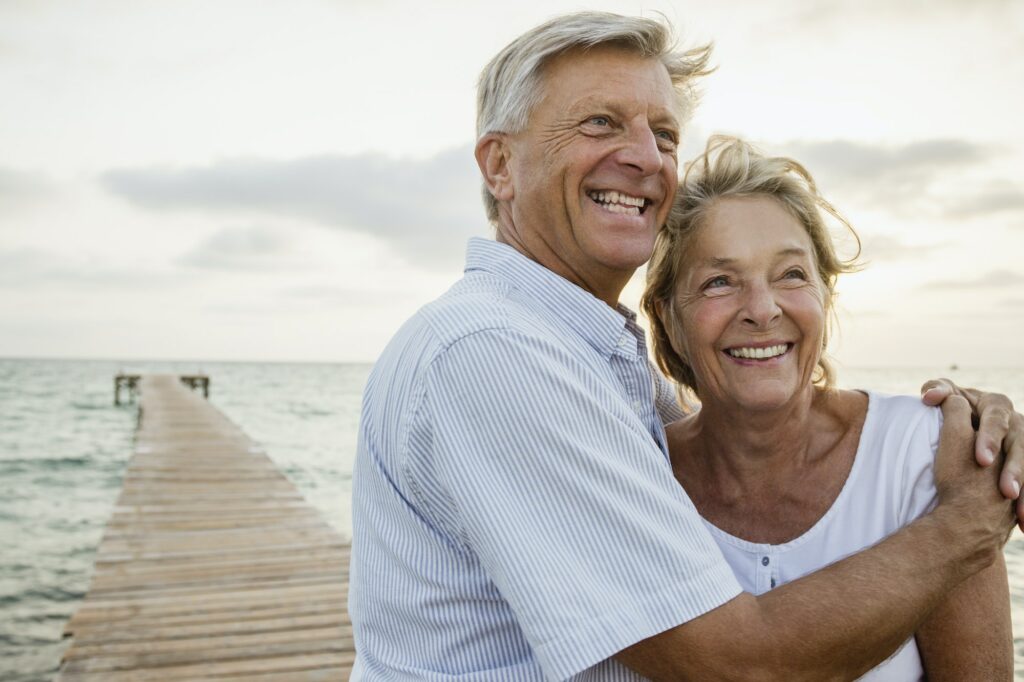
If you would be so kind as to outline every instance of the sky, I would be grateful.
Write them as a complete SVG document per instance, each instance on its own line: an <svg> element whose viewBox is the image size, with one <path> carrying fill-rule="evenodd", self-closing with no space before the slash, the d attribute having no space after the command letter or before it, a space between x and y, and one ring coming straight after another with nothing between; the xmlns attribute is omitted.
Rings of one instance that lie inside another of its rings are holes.
<svg viewBox="0 0 1024 682"><path fill-rule="evenodd" d="M686 45L713 42L716 72L704 80L702 102L687 130L681 158L693 157L712 133L740 134L766 151L795 157L814 173L825 195L849 218L863 240L865 269L839 281L839 332L830 351L849 366L1024 366L1024 135L1024 3L1020 0L861 0L857 2L772 0L577 3L551 0L508 3L291 0L286 3L151 1L0 0L0 357L372 362L402 321L458 279L468 236L488 236L473 157L475 81L482 66L517 34L559 13L588 8L668 18ZM641 294L642 271L622 297L632 306Z"/></svg>

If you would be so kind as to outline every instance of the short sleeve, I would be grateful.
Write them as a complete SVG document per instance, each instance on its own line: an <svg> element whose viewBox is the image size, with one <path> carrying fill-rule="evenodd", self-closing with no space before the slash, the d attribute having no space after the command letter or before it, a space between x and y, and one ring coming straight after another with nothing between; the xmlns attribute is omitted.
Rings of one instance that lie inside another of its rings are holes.
<svg viewBox="0 0 1024 682"><path fill-rule="evenodd" d="M694 618L734 598L741 589L653 439L609 378L584 365L566 347L506 329L479 332L456 341L433 361L427 379L423 404L432 425L432 473L452 504L459 534L510 606L547 677L563 680L646 638Z"/></svg>
<svg viewBox="0 0 1024 682"><path fill-rule="evenodd" d="M902 478L902 502L900 506L900 525L906 525L931 511L937 503L937 493L934 476L934 465L942 423L942 413L940 409L918 405L919 413L908 431L902 446L903 458L901 470Z"/></svg>

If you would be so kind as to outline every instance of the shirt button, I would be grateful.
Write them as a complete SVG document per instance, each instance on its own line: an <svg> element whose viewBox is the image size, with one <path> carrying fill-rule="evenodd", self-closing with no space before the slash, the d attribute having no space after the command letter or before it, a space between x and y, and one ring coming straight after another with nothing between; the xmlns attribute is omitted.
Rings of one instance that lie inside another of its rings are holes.
<svg viewBox="0 0 1024 682"><path fill-rule="evenodd" d="M768 566L769 564L769 557L766 556L762 558L761 562L763 566Z"/></svg>
<svg viewBox="0 0 1024 682"><path fill-rule="evenodd" d="M639 412L644 404L641 401L637 400L633 402L633 407L635 411Z"/></svg>

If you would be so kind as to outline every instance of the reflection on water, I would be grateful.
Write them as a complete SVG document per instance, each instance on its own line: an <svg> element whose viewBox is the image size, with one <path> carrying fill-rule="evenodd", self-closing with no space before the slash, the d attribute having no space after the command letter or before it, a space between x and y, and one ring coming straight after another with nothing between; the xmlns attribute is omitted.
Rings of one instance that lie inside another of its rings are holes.
<svg viewBox="0 0 1024 682"><path fill-rule="evenodd" d="M349 499L360 399L370 366L233 363L142 363L0 360L0 537L5 545L0 557L0 679L22 682L52 679L63 649L61 630L87 588L94 554L121 484L121 475L130 450L136 415L135 405L113 406L113 376L119 372L208 373L211 377L211 400L261 445L327 520L346 537L350 535ZM841 384L890 392L915 392L921 382L943 372L924 370L849 370L841 371ZM1024 680L1024 538L1017 532L1007 548L1019 680ZM1024 370L958 371L955 378L962 383L1002 391L1024 406Z"/></svg>

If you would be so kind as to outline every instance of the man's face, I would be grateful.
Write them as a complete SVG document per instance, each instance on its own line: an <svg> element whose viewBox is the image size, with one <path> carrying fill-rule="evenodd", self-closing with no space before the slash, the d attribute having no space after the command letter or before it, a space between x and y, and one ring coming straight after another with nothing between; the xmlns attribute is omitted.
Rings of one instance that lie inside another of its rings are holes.
<svg viewBox="0 0 1024 682"><path fill-rule="evenodd" d="M662 63L646 58L618 47L604 46L585 51L572 51L553 59L544 70L543 101L535 108L525 131L509 137L509 168L514 195L501 216L499 235L545 266L611 303L636 269L650 258L657 229L665 222L677 184L676 152L679 136L677 94Z"/></svg>

